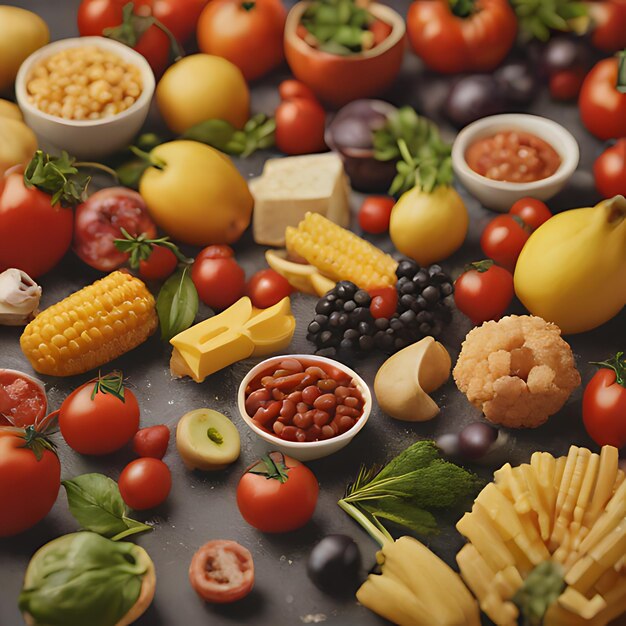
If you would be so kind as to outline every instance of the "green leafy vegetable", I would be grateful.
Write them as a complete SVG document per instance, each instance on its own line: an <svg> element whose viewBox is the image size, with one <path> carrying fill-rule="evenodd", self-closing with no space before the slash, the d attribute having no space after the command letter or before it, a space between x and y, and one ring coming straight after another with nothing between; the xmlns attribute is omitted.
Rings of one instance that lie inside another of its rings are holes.
<svg viewBox="0 0 626 626"><path fill-rule="evenodd" d="M65 487L70 511L82 528L99 534L115 541L137 533L152 530L151 526L132 519L128 517L128 510L121 497L117 483L113 480L99 473L82 474L71 480L62 481L62 485Z"/></svg>
<svg viewBox="0 0 626 626"><path fill-rule="evenodd" d="M546 561L537 565L526 578L523 585L511 600L519 607L522 619L521 626L540 626L543 622L543 617L548 609L557 599L561 594L565 586L564 573L561 565L553 561Z"/></svg>
<svg viewBox="0 0 626 626"><path fill-rule="evenodd" d="M586 17L588 12L586 3L573 0L510 0L518 19L521 33L526 40L534 38L544 42L549 40L552 30L567 32L574 30L572 21Z"/></svg>
<svg viewBox="0 0 626 626"><path fill-rule="evenodd" d="M57 626L113 626L131 609L139 597L144 576L149 566L138 559L139 548L132 543L124 542L117 543L90 532L81 532L63 536L48 543L35 553L28 567L24 586L19 597L20 611L29 613L37 625Z"/></svg>
<svg viewBox="0 0 626 626"><path fill-rule="evenodd" d="M156 306L160 324L162 339L168 340L192 325L198 309L198 295L194 284L189 274L189 266L187 265L170 277L163 285L158 294Z"/></svg>
<svg viewBox="0 0 626 626"><path fill-rule="evenodd" d="M383 521L390 521L422 534L432 534L438 531L436 520L430 509L444 509L455 505L478 488L479 482L476 476L462 468L441 458L433 441L419 441L408 448L383 467L377 466L369 468L362 466L356 480L348 485L345 496L338 502L339 506L357 521L381 545L392 537L383 525Z"/></svg>
<svg viewBox="0 0 626 626"><path fill-rule="evenodd" d="M139 268L140 262L148 260L152 253L154 246L159 246L170 250L176 257L180 263L189 264L193 263L193 259L191 259L182 254L178 247L167 236L155 239L151 239L144 233L134 237L123 228L120 229L124 239L114 239L114 246L120 251L129 254L129 264L131 268L135 269Z"/></svg>

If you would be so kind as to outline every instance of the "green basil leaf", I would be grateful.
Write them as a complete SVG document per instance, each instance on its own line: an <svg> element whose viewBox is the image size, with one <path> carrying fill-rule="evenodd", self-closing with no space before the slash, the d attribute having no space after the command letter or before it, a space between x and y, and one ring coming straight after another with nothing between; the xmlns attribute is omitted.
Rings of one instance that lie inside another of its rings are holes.
<svg viewBox="0 0 626 626"><path fill-rule="evenodd" d="M160 323L162 339L169 341L174 336L193 325L198 308L198 295L194 284L189 274L189 265L179 270L166 281L159 292L156 305Z"/></svg>
<svg viewBox="0 0 626 626"><path fill-rule="evenodd" d="M137 190L142 176L145 171L151 165L148 161L141 159L133 159L117 167L115 171L117 175L120 184L127 187Z"/></svg>
<svg viewBox="0 0 626 626"><path fill-rule="evenodd" d="M223 152L225 147L232 138L236 130L229 122L219 119L211 119L200 122L191 127L182 134L181 138L197 141L211 146Z"/></svg>
<svg viewBox="0 0 626 626"><path fill-rule="evenodd" d="M120 534L125 536L153 529L152 527L127 517L128 512L115 481L99 473L91 473L78 476L71 480L62 481L62 485L65 487L70 511L83 529L88 530L109 538L118 538Z"/></svg>
<svg viewBox="0 0 626 626"><path fill-rule="evenodd" d="M143 578L147 571L147 564L138 561L138 547L128 542L115 542L90 532L81 532L63 536L48 543L35 553L29 565L24 587L19 595L19 608L33 617L36 624L50 626L113 626L130 610L140 595Z"/></svg>

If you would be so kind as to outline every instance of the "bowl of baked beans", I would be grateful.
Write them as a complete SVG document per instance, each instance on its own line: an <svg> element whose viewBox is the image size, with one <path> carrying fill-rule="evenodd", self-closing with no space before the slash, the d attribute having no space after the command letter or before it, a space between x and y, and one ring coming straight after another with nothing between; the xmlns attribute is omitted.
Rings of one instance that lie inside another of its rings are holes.
<svg viewBox="0 0 626 626"><path fill-rule="evenodd" d="M353 370L334 360L319 356L298 354L272 357L253 367L240 384L238 395L238 408L243 419L252 430L274 448L302 461L317 459L331 454L345 447L365 425L370 415L372 404L371 392L363 379Z"/></svg>
<svg viewBox="0 0 626 626"><path fill-rule="evenodd" d="M40 49L27 58L20 68L16 80L16 97L26 122L34 131L42 148L55 154L63 150L81 159L104 157L129 145L142 126L147 116L156 82L151 69L144 57L126 45L104 37L82 37L56 41Z"/></svg>
<svg viewBox="0 0 626 626"><path fill-rule="evenodd" d="M529 114L503 114L483 118L467 126L457 135L452 148L452 160L454 171L461 183L487 208L507 212L515 201L527 196L546 201L558 193L565 185L576 169L579 161L579 146L570 132L553 120Z"/></svg>

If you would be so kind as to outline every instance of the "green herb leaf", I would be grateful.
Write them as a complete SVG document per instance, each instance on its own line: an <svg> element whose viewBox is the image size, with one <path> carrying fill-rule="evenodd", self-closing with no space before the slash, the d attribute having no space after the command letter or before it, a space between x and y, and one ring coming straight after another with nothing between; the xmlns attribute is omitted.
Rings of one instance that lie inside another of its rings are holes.
<svg viewBox="0 0 626 626"><path fill-rule="evenodd" d="M129 254L129 264L131 268L138 269L141 261L147 261L151 256L155 246L166 248L172 252L180 263L189 264L193 264L193 259L186 257L174 243L167 236L155 239L151 239L144 233L137 236L133 236L122 227L121 232L124 238L114 240L115 247L120 251Z"/></svg>
<svg viewBox="0 0 626 626"><path fill-rule="evenodd" d="M574 20L588 16L587 3L570 0L510 0L515 11L523 38L527 40L534 38L544 42L550 39L551 31L570 32L574 31Z"/></svg>
<svg viewBox="0 0 626 626"><path fill-rule="evenodd" d="M557 599L561 594L565 586L564 573L561 565L553 561L544 561L536 566L526 578L523 585L516 593L512 599L515 604L519 607L523 626L540 626L543 622L543 618L547 610Z"/></svg>
<svg viewBox="0 0 626 626"><path fill-rule="evenodd" d="M386 520L422 535L436 534L438 530L436 519L430 512L405 499L394 497L385 499L384 507L380 507L364 503L363 508L370 512L375 518Z"/></svg>
<svg viewBox="0 0 626 626"><path fill-rule="evenodd" d="M137 533L152 530L151 526L129 518L127 509L120 494L117 483L106 476L98 473L82 474L71 480L62 481L62 485L65 487L70 511L83 529L95 532L105 537L115 540Z"/></svg>
<svg viewBox="0 0 626 626"><path fill-rule="evenodd" d="M162 339L169 341L174 336L190 327L193 323L198 309L198 295L194 284L189 274L189 266L187 265L170 277L163 285L158 294L156 306L160 324Z"/></svg>

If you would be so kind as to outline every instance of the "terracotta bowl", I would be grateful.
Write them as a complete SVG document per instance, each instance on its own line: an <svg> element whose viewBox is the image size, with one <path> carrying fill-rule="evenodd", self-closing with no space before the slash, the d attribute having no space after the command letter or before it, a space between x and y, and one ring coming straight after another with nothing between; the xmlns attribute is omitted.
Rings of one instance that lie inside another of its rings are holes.
<svg viewBox="0 0 626 626"><path fill-rule="evenodd" d="M304 12L310 3L304 0L294 5L287 17L285 28L285 53L288 64L296 78L310 87L325 104L338 108L355 99L373 97L383 93L394 81L400 69L405 47L405 24L403 18L396 12L385 5L373 3L368 6L369 12L392 27L392 31L384 41L370 50L348 56L335 55L315 49L297 35L297 28Z"/></svg>

